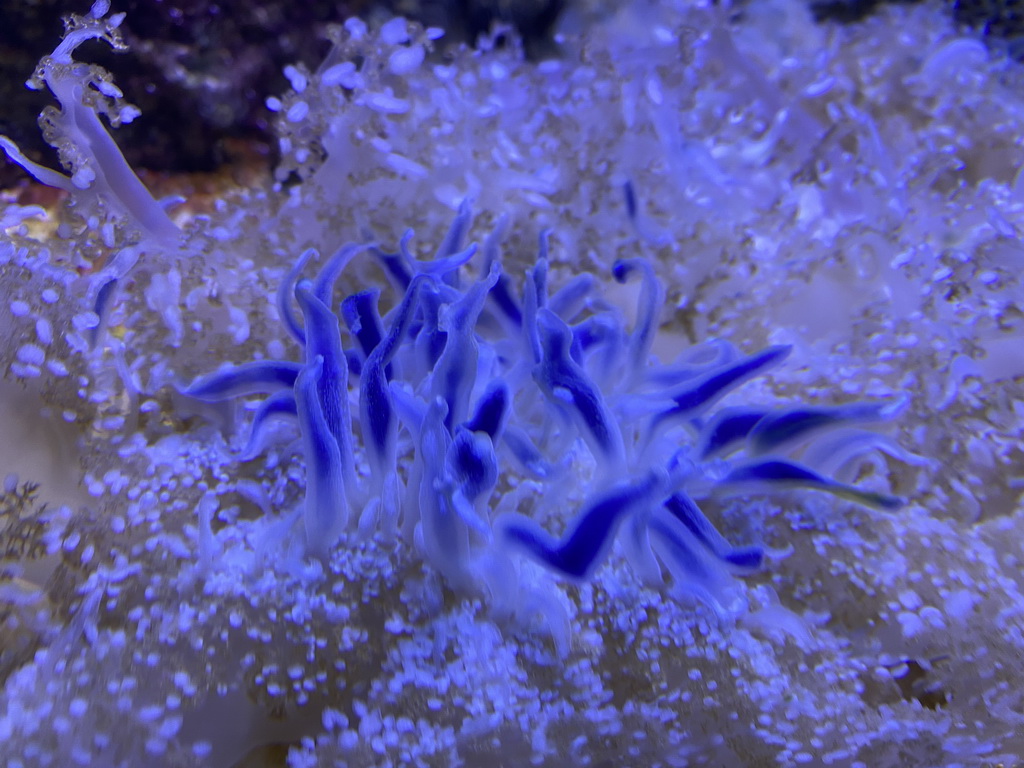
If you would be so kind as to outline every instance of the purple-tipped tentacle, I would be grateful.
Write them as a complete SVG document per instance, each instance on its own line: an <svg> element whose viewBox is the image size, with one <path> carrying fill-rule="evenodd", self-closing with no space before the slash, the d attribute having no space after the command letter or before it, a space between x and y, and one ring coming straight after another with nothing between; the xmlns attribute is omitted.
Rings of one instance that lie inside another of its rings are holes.
<svg viewBox="0 0 1024 768"><path fill-rule="evenodd" d="M601 494L586 505L577 517L570 532L557 541L534 522L519 515L504 516L498 521L502 539L506 544L526 552L563 576L575 579L587 579L601 563L609 550L617 528L626 515L635 513L656 502L656 492L661 486L660 480L652 473L641 480L630 484L617 486Z"/></svg>
<svg viewBox="0 0 1024 768"><path fill-rule="evenodd" d="M605 403L602 394L583 369L572 360L569 351L571 332L564 322L548 309L538 311L538 327L543 353L541 362L534 370L534 378L550 402L561 408L567 407L577 427L596 457L614 467L622 467L624 460L624 448L621 432Z"/></svg>
<svg viewBox="0 0 1024 768"><path fill-rule="evenodd" d="M344 352L348 369L350 376L354 376L358 377L362 371L364 359L360 352L356 349L346 349Z"/></svg>
<svg viewBox="0 0 1024 768"><path fill-rule="evenodd" d="M676 590L694 597L714 611L720 619L726 619L735 613L737 603L744 603L742 596L734 593L738 584L729 573L729 568L722 562L710 559L707 554L686 528L673 517L655 513L649 523L653 550L672 575Z"/></svg>
<svg viewBox="0 0 1024 768"><path fill-rule="evenodd" d="M627 373L631 380L636 380L647 367L651 346L658 327L658 313L664 301L664 292L654 272L654 268L647 259L635 258L615 262L612 272L615 279L620 283L625 283L634 272L641 272L642 283L637 302L637 312L635 326L629 338L628 366Z"/></svg>
<svg viewBox="0 0 1024 768"><path fill-rule="evenodd" d="M116 278L111 278L102 284L97 291L93 310L98 318L98 323L89 331L89 347L95 347L105 327L117 293L119 282Z"/></svg>
<svg viewBox="0 0 1024 768"><path fill-rule="evenodd" d="M588 297L598 284L597 280L591 273L583 273L573 277L551 296L547 305L549 309L559 315L566 322L570 324L586 305Z"/></svg>
<svg viewBox="0 0 1024 768"><path fill-rule="evenodd" d="M537 316L542 300L538 295L536 282L532 276L532 272L528 272L523 288L522 309L522 332L524 345L531 363L535 364L540 363L542 356L542 351L537 324Z"/></svg>
<svg viewBox="0 0 1024 768"><path fill-rule="evenodd" d="M574 361L590 370L597 381L607 384L613 382L620 371L625 343L622 326L615 316L608 312L603 312L592 316L573 326L570 352Z"/></svg>
<svg viewBox="0 0 1024 768"><path fill-rule="evenodd" d="M463 249L463 244L472 222L472 207L468 198L464 198L459 204L456 214L444 238L438 246L433 259L437 261L449 258ZM454 286L458 284L456 278L452 281L445 281L450 285Z"/></svg>
<svg viewBox="0 0 1024 768"><path fill-rule="evenodd" d="M498 463L493 444L490 437L485 432L473 432L462 426L456 428L448 458L448 470L466 499L474 504L483 496L490 493L498 480Z"/></svg>
<svg viewBox="0 0 1024 768"><path fill-rule="evenodd" d="M298 363L267 361L256 361L222 368L216 372L197 377L190 385L180 390L182 394L204 402L219 402L238 397L261 393L271 393L285 387L292 387L302 367Z"/></svg>
<svg viewBox="0 0 1024 768"><path fill-rule="evenodd" d="M502 274L489 294L501 313L513 326L519 328L522 324L522 312L512 292L509 281L506 275ZM501 264L500 249L500 242L507 228L508 218L507 214L502 214L495 224L494 228L485 240L483 248L483 274L489 274L493 264Z"/></svg>
<svg viewBox="0 0 1024 768"><path fill-rule="evenodd" d="M447 404L440 398L434 398L428 407L421 426L420 445L423 472L420 482L419 505L420 527L423 545L428 560L454 585L462 585L467 581L470 549L468 527L452 502L454 483L445 471L446 458L451 446L451 437L444 423L447 413Z"/></svg>
<svg viewBox="0 0 1024 768"><path fill-rule="evenodd" d="M372 288L348 296L341 302L341 315L349 331L355 339L361 351L364 360L370 355L383 336L383 325L377 308L380 292L380 288Z"/></svg>
<svg viewBox="0 0 1024 768"><path fill-rule="evenodd" d="M335 283L348 264L355 256L372 248L374 244L370 243L358 244L353 243L342 246L328 259L318 273L315 279L313 289L314 294L320 301L329 306L332 304L332 295Z"/></svg>
<svg viewBox="0 0 1024 768"><path fill-rule="evenodd" d="M769 412L752 428L748 437L748 445L752 454L764 453L805 438L815 433L826 429L888 419L901 406L901 402L888 403L854 403L846 405L827 407L800 407L778 412Z"/></svg>
<svg viewBox="0 0 1024 768"><path fill-rule="evenodd" d="M387 254L377 248L372 249L374 254L382 264L386 272L401 291L405 291L413 279L413 270L409 263L411 256L407 256L407 243L414 235L414 231L410 228L403 235L400 241L400 252L396 254Z"/></svg>
<svg viewBox="0 0 1024 768"><path fill-rule="evenodd" d="M443 240L439 243L435 255L435 259L442 259L450 256L461 250L472 221L472 207L469 198L463 198L460 202L456 213Z"/></svg>
<svg viewBox="0 0 1024 768"><path fill-rule="evenodd" d="M459 212L449 229L448 235L436 251L433 260L419 260L415 258L409 248L412 230L407 231L399 243L400 253L409 274L413 277L417 275L428 275L440 278L445 284L454 289L458 284L458 269L466 264L476 254L477 246L473 243L463 249L461 245L471 217L467 204L460 206Z"/></svg>
<svg viewBox="0 0 1024 768"><path fill-rule="evenodd" d="M653 429L659 426L665 421L696 416L711 406L732 389L782 361L791 352L792 347L788 345L778 345L767 348L733 363L718 367L688 382L679 389L670 395L674 402L674 406L654 417Z"/></svg>
<svg viewBox="0 0 1024 768"><path fill-rule="evenodd" d="M700 433L697 440L697 455L703 459L725 454L740 447L751 431L770 411L765 409L736 407L721 409L700 428Z"/></svg>
<svg viewBox="0 0 1024 768"><path fill-rule="evenodd" d="M326 554L347 525L348 512L341 452L325 419L320 403L318 385L323 372L324 360L319 355L301 371L295 385L295 400L307 470L304 518L308 552L322 556Z"/></svg>
<svg viewBox="0 0 1024 768"><path fill-rule="evenodd" d="M432 284L425 287L420 293L418 319L422 321L414 340L414 357L417 368L418 378L426 375L433 370L446 345L447 333L440 328L440 317L446 302L442 294L442 285Z"/></svg>
<svg viewBox="0 0 1024 768"><path fill-rule="evenodd" d="M350 492L354 492L356 485L352 439L352 422L348 399L348 364L341 345L340 326L337 316L314 293L311 281L303 280L296 285L295 294L303 313L305 332L307 364L318 358L322 360L322 371L317 380L317 389L319 401L324 417L341 453L341 458L345 481Z"/></svg>
<svg viewBox="0 0 1024 768"><path fill-rule="evenodd" d="M870 507L888 510L896 509L904 503L901 498L886 494L862 490L856 487L831 480L795 462L780 460L766 460L747 464L734 468L717 485L724 490L750 490L767 491L776 488L806 488L819 490Z"/></svg>
<svg viewBox="0 0 1024 768"><path fill-rule="evenodd" d="M537 264L543 263L544 267L544 271L542 276L545 282L538 285L541 295L547 296L546 280L547 276L547 269L549 261L549 251L551 228L544 228L538 234L538 247Z"/></svg>
<svg viewBox="0 0 1024 768"><path fill-rule="evenodd" d="M239 455L239 459L243 461L251 460L263 450L263 433L265 426L272 418L280 416L293 418L297 416L297 411L293 389L288 388L274 393L261 402L254 414L250 432L250 436L245 447Z"/></svg>
<svg viewBox="0 0 1024 768"><path fill-rule="evenodd" d="M637 216L638 210L637 200L634 186L632 180L627 180L623 183L622 188L627 215L630 220L635 222Z"/></svg>
<svg viewBox="0 0 1024 768"><path fill-rule="evenodd" d="M734 548L720 533L707 518L696 503L684 492L676 492L664 502L664 508L686 527L693 537L718 558L741 570L756 570L763 562L764 549L757 547Z"/></svg>
<svg viewBox="0 0 1024 768"><path fill-rule="evenodd" d="M317 251L311 248L303 252L286 274L282 280L277 293L277 306L283 323L291 335L300 345L305 343L305 334L291 305L291 299L294 293L294 287L304 267L311 257L317 255Z"/></svg>
<svg viewBox="0 0 1024 768"><path fill-rule="evenodd" d="M507 385L503 379L497 378L488 383L484 392L478 400L472 417L464 425L471 431L478 431L486 433L493 441L498 439L509 416L511 396Z"/></svg>
<svg viewBox="0 0 1024 768"><path fill-rule="evenodd" d="M372 473L379 484L385 473L393 470L397 425L394 414L386 371L387 364L391 361L407 331L415 310L417 300L424 282L433 280L423 276L416 276L391 319L391 324L387 333L375 347L367 359L360 378L360 415L365 444L370 460Z"/></svg>
<svg viewBox="0 0 1024 768"><path fill-rule="evenodd" d="M685 382L691 382L708 373L738 360L741 356L732 343L725 340L715 339L693 347L680 354L671 366L658 367L646 373L645 380L647 384L665 388L675 388Z"/></svg>
<svg viewBox="0 0 1024 768"><path fill-rule="evenodd" d="M479 350L475 330L475 326L488 294L500 275L500 266L495 263L487 277L471 286L460 299L442 310L440 321L441 330L446 333L445 347L431 374L431 390L434 396L441 396L449 407L444 425L449 429L465 419L469 405L469 398L476 379Z"/></svg>
<svg viewBox="0 0 1024 768"><path fill-rule="evenodd" d="M417 274L439 277L451 286L453 280L457 282L458 269L468 263L476 253L477 246L474 242L461 251L444 258L439 258L433 261L414 261L417 268Z"/></svg>
<svg viewBox="0 0 1024 768"><path fill-rule="evenodd" d="M548 284L549 263L547 258L548 230L543 230L538 237L540 254L533 268L527 272L527 279L532 282L537 300L538 309L546 307L548 302Z"/></svg>
<svg viewBox="0 0 1024 768"><path fill-rule="evenodd" d="M502 436L504 443L523 470L536 480L550 480L557 475L557 468L544 457L524 430L514 425L507 425Z"/></svg>

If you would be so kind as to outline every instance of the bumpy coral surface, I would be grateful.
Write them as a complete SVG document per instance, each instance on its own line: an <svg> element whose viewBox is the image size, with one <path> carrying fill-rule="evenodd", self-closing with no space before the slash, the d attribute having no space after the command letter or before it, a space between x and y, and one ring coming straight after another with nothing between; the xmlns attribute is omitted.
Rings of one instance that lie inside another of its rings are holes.
<svg viewBox="0 0 1024 768"><path fill-rule="evenodd" d="M32 164L5 138L7 156L68 197L60 212L9 203L0 218L1 351L5 481L0 505L0 741L8 766L795 765L879 766L1015 764L1024 753L1021 449L1021 265L1021 71L953 29L938 5L892 8L845 28L815 26L800 3L768 0L733 14L712 3L628 3L610 16L566 18L562 57L537 64L487 41L441 61L430 52L440 32L395 20L373 30L354 20L333 31L333 49L318 71L288 68L292 91L272 100L284 161L266 187L229 189L209 203L154 199L124 161L103 123L141 119L105 73L75 60L77 45L98 36L117 47L119 19L99 1L32 78L56 97L43 122L68 175Z"/></svg>

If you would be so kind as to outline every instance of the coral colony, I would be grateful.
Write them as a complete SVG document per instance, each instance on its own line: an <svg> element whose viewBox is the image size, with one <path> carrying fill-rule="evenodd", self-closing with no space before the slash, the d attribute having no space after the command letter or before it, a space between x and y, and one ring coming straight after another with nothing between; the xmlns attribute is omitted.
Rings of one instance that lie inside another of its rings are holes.
<svg viewBox="0 0 1024 768"><path fill-rule="evenodd" d="M68 18L64 39L28 81L57 99L40 121L67 174L37 164L0 136L6 157L67 198L59 212L5 200L0 241L5 486L0 501L0 741L5 766L363 766L1014 765L1024 756L1021 389L1022 90L1019 68L954 30L936 4L890 8L849 27L814 26L801 3L773 0L745 6L738 18L716 3L629 3L609 17L576 6L564 22L561 57L534 64L492 37L443 57L431 51L442 32L395 19L373 29L355 19L331 31L333 48L317 72L289 66L290 92L272 100L283 160L266 186L156 200L126 163L107 129L140 117L103 70L72 58L82 43L99 38L120 51L122 17L99 0L87 16Z"/></svg>

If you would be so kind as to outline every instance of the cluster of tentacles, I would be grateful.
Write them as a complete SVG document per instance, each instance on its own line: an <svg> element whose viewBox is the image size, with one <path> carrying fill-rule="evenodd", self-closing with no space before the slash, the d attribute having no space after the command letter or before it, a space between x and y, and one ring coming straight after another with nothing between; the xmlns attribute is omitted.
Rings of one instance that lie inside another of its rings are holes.
<svg viewBox="0 0 1024 768"><path fill-rule="evenodd" d="M306 469L304 519L306 552L323 558L346 536L407 536L454 589L484 585L500 608L511 600L508 577L523 554L561 576L586 580L600 565L615 540L646 582L660 584L667 569L675 588L725 614L738 608L734 576L761 567L764 549L731 547L694 501L721 492L751 492L798 486L826 492L879 508L893 509L901 501L830 479L820 467L839 467L857 447L877 445L854 426L892 416L899 403L787 408L732 407L712 410L729 391L785 360L791 348L777 345L744 356L730 342L704 342L663 365L651 355L663 297L652 266L640 257L615 263L614 281L640 280L635 321L628 323L620 309L601 296L601 282L591 274L577 274L555 291L549 291L546 235L541 237L538 258L517 292L501 266L499 247L504 221L486 241L476 281L464 282L476 246L462 248L471 213L464 204L433 260L418 260L409 252L410 231L393 255L369 245L348 245L326 260L313 280L300 277L314 251L304 253L282 283L277 302L283 322L304 350L303 361L258 361L229 366L193 381L182 393L210 403L264 392L240 459L252 459L265 448L268 420L281 415L297 422ZM378 259L401 299L381 318L376 287L349 295L332 310L335 283L348 262L363 255ZM565 527L558 538L520 510L543 508L545 497L563 498L569 472L587 499L572 519L549 514L547 524ZM350 406L350 392L358 394L358 410Z"/></svg>

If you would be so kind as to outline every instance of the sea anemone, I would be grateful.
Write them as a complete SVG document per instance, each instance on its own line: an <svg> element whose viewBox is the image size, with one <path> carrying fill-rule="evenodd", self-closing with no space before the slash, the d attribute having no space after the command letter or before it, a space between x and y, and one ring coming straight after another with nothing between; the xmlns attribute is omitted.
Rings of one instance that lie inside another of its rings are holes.
<svg viewBox="0 0 1024 768"><path fill-rule="evenodd" d="M305 552L326 558L341 537L392 536L400 528L454 589L484 588L503 614L511 610L510 586L494 575L508 573L512 562L524 553L558 575L581 581L599 567L623 523L629 529L622 546L645 581L661 585L663 568L671 574L673 590L699 598L722 618L744 612L732 575L757 570L764 556L760 546L731 547L694 500L729 491L768 491L791 487L812 488L882 509L896 509L901 500L831 480L780 451L794 449L822 464L845 448L850 437L821 450L820 435L889 417L898 409L893 403L713 411L714 405L736 387L785 360L792 348L778 345L744 356L730 344L711 342L663 364L650 352L660 321L662 290L650 264L641 258L616 262L611 273L620 284L639 273L642 284L631 329L622 310L600 293L600 280L574 281L549 296L546 234L518 298L513 295L492 242L486 270L468 282L461 270L476 250L460 246L471 215L464 202L433 261L417 261L408 249L411 232L392 256L370 246L347 245L326 261L313 280L298 277L315 252L304 252L278 292L278 313L305 350L305 362L263 361L235 364L199 377L180 391L187 396L212 403L266 392L269 396L257 407L242 454L248 459L268 414L287 414L297 421L305 470ZM568 474L584 478L580 512L554 521L568 530L558 541L516 507L495 515L494 488L530 488L517 504L551 496ZM328 308L343 267L359 253L374 253L401 298L383 319L359 292L342 298L337 314ZM348 402L358 395L359 408L353 420ZM301 323L289 306L293 295L301 310ZM349 347L341 339L342 317L348 326ZM554 634L564 655L566 638Z"/></svg>

